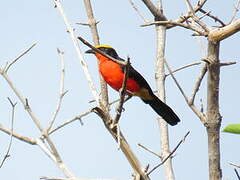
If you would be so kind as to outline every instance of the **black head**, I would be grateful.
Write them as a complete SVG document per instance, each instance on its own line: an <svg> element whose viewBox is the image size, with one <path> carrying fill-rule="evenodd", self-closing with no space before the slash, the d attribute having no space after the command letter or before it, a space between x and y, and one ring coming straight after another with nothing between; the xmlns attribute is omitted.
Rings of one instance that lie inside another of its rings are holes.
<svg viewBox="0 0 240 180"><path fill-rule="evenodd" d="M116 51L115 52L115 48L114 50L111 46L105 45L98 45L94 47L96 47L96 48L111 56L112 56L112 57L117 59L118 57L118 55ZM91 53L95 54L95 52L91 49L88 50L84 53Z"/></svg>

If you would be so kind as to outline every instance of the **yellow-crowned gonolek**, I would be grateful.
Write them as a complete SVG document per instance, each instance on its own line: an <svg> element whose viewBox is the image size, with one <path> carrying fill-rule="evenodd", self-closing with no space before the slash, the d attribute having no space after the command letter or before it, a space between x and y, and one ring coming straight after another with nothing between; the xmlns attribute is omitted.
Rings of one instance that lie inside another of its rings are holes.
<svg viewBox="0 0 240 180"><path fill-rule="evenodd" d="M177 124L180 120L179 118L170 107L163 102L155 95L147 82L140 73L138 73L130 64L128 77L126 85L126 89L128 93L134 96L137 96L141 98L143 102L150 105L155 111L158 115L159 115L169 124L173 126ZM108 85L109 85L114 89L118 91L121 89L124 78L124 69L123 65L121 65L102 55L93 51L92 49L89 50L85 52L87 53L91 53L95 54L95 55L99 61L99 70L104 79ZM111 47L106 45L99 45L95 47L116 59L121 60L122 60L118 55L116 51Z"/></svg>

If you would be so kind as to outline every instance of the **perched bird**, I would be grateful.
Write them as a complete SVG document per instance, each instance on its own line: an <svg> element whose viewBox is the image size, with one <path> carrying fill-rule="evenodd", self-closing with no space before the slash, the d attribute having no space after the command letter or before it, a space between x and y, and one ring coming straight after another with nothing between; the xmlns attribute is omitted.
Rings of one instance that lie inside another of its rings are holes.
<svg viewBox="0 0 240 180"><path fill-rule="evenodd" d="M155 112L159 115L169 124L173 126L180 122L179 118L170 107L160 100L153 92L151 88L147 82L140 73L138 73L130 64L128 75L128 77L126 85L126 89L127 93L131 94L131 95L140 97L144 103L149 104L153 108ZM99 70L106 83L114 89L118 91L122 88L122 84L124 79L124 66L119 64L104 56L90 49L85 53L91 53L95 55L99 61ZM112 47L105 45L97 45L96 48L116 59L123 61L118 55L116 51Z"/></svg>

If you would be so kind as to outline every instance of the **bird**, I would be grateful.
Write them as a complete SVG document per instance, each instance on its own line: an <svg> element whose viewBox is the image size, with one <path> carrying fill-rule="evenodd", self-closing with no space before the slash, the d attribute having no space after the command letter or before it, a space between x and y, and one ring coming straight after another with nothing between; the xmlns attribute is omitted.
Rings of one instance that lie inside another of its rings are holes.
<svg viewBox="0 0 240 180"><path fill-rule="evenodd" d="M154 111L160 116L169 124L173 126L180 122L179 118L173 110L166 104L159 99L153 92L150 86L141 74L137 71L129 64L128 77L126 84L126 92L133 96L138 96L145 103L151 106ZM97 52L92 49L88 49L85 53L94 54L99 62L98 64L100 73L107 84L115 90L118 91L122 88L122 86L124 79L124 65L120 64L105 56ZM94 47L119 61L125 61L119 57L115 49L108 45L98 45Z"/></svg>

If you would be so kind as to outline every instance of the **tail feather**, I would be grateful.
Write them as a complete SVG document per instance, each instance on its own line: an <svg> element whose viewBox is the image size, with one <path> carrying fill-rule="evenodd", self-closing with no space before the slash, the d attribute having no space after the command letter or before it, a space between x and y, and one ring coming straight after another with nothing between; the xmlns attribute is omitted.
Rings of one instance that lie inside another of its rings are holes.
<svg viewBox="0 0 240 180"><path fill-rule="evenodd" d="M146 100L142 99L145 103L150 105L156 113L162 117L167 123L173 126L177 124L177 123L181 121L180 120L179 118L172 109L158 98L157 96L153 95L153 99L151 100Z"/></svg>

